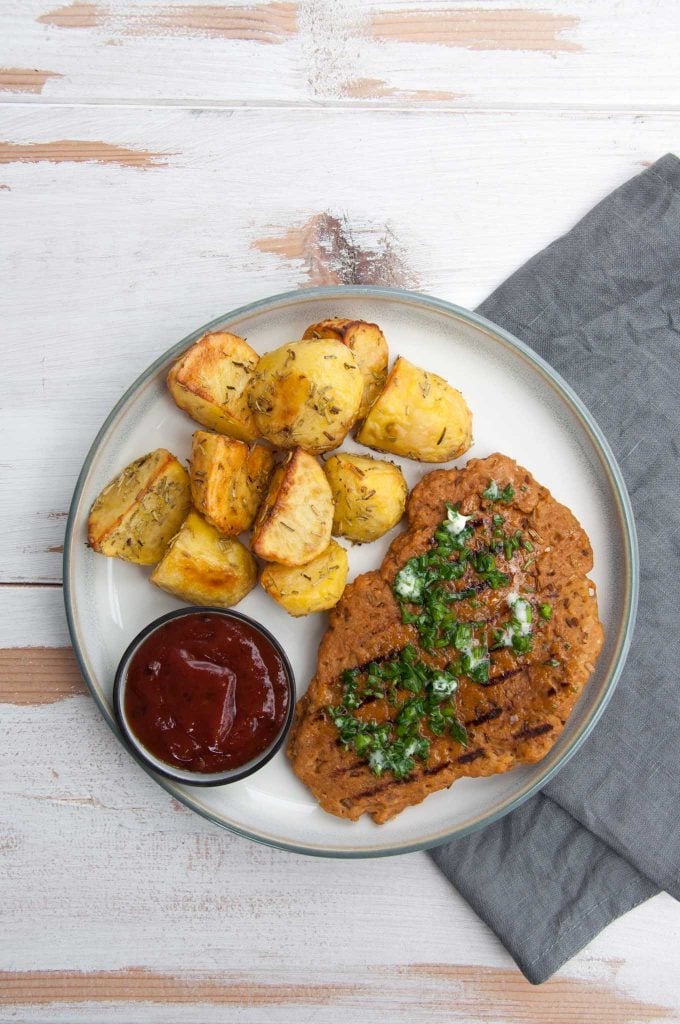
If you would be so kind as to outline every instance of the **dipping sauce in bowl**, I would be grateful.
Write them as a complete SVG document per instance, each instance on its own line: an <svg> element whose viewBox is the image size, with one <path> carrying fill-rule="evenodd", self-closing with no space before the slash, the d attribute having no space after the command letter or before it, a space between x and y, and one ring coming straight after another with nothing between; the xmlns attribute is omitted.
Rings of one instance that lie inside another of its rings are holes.
<svg viewBox="0 0 680 1024"><path fill-rule="evenodd" d="M233 611L189 609L171 613L148 626L130 645L119 667L113 696L119 723L128 740L157 771L183 781L216 784L240 779L266 762L280 746L291 717L294 701L292 671L284 653L272 636L257 623Z"/></svg>

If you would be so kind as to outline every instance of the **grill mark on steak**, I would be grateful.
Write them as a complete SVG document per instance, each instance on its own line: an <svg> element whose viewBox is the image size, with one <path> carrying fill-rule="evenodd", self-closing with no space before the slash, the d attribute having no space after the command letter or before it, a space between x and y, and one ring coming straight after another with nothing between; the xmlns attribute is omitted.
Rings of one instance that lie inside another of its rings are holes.
<svg viewBox="0 0 680 1024"><path fill-rule="evenodd" d="M501 716L504 709L500 707L495 707L473 719L465 722L466 727L473 726L478 726Z"/></svg>
<svg viewBox="0 0 680 1024"><path fill-rule="evenodd" d="M504 671L484 682L477 684L485 688L487 688L499 684L514 676L526 671L527 667L526 665L521 665L513 669Z"/></svg>
<svg viewBox="0 0 680 1024"><path fill-rule="evenodd" d="M398 785L402 786L414 781L413 777L408 777L403 779L389 779L376 786L360 792L360 793L353 795L352 800L356 800L374 796L388 789L392 786Z"/></svg>
<svg viewBox="0 0 680 1024"><path fill-rule="evenodd" d="M443 764L424 769L421 774L427 776L434 776L451 767L453 762L448 761Z"/></svg>
<svg viewBox="0 0 680 1024"><path fill-rule="evenodd" d="M377 664L381 664L393 658L399 654L401 649L394 649L379 656L371 659L351 670L352 672L356 671L360 673L367 672L370 665Z"/></svg>
<svg viewBox="0 0 680 1024"><path fill-rule="evenodd" d="M536 737L549 732L553 730L553 725L550 723L543 723L540 725L532 727L525 726L519 731L512 734L513 738L518 739L527 739Z"/></svg>
<svg viewBox="0 0 680 1024"><path fill-rule="evenodd" d="M460 764L467 764L485 756L485 752L484 748L478 748L458 757L456 761Z"/></svg>

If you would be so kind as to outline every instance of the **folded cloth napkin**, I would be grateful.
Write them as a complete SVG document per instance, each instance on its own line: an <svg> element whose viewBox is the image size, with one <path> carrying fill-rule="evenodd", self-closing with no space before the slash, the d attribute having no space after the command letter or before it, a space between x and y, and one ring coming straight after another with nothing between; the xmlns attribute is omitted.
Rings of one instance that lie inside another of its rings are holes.
<svg viewBox="0 0 680 1024"><path fill-rule="evenodd" d="M641 587L636 629L626 667L604 716L578 753L540 793L495 824L433 851L436 863L507 948L526 977L535 984L544 981L614 919L663 889L680 898L680 160L669 154L606 198L568 233L529 261L480 306L479 311L529 344L575 388L606 434L627 482L635 514L640 550Z"/></svg>

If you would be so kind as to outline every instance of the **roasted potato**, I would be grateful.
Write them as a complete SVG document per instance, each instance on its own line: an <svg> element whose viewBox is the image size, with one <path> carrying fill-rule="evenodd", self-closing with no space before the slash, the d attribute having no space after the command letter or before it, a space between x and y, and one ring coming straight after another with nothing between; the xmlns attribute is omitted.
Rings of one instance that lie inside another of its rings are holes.
<svg viewBox="0 0 680 1024"><path fill-rule="evenodd" d="M261 578L262 585L269 595L281 605L293 616L302 616L334 607L342 595L346 581L348 569L348 560L346 551L332 539L327 548L309 563L299 567L290 567L277 564L265 566Z"/></svg>
<svg viewBox="0 0 680 1024"><path fill-rule="evenodd" d="M268 492L257 516L251 543L252 550L264 559L289 566L304 565L322 553L330 542L333 517L333 504L330 487L322 468L314 457L299 447L289 457L287 462L275 470L270 482Z"/></svg>
<svg viewBox="0 0 680 1024"><path fill-rule="evenodd" d="M129 465L105 487L92 505L88 521L88 544L94 550L110 557L116 557L139 564L152 565L160 560L169 542L179 528L189 509L191 500L188 473L173 454L162 448L146 454Z"/></svg>
<svg viewBox="0 0 680 1024"><path fill-rule="evenodd" d="M330 486L335 506L332 534L346 537L355 542L369 542L376 539L394 527L403 516L408 490L401 469L392 462L341 452L328 458L324 467Z"/></svg>
<svg viewBox="0 0 680 1024"><path fill-rule="evenodd" d="M463 454L472 444L472 416L463 396L440 376L417 367L400 356L389 375L384 389L370 410L356 437L357 441L373 449L425 462L446 462Z"/></svg>
<svg viewBox="0 0 680 1024"><path fill-rule="evenodd" d="M332 318L310 325L303 334L303 339L334 338L342 342L352 351L363 378L363 392L357 419L363 419L385 384L388 362L388 348L386 339L378 325L359 320Z"/></svg>
<svg viewBox="0 0 680 1024"><path fill-rule="evenodd" d="M166 591L192 604L222 607L229 607L236 604L255 586L257 579L257 566L252 554L236 539L223 536L197 513L191 511L150 577L152 583Z"/></svg>
<svg viewBox="0 0 680 1024"><path fill-rule="evenodd" d="M274 463L274 452L260 445L249 446L245 443L222 435L197 430L193 435L190 465L191 495L196 509L223 534L234 536L250 528L263 498Z"/></svg>
<svg viewBox="0 0 680 1024"><path fill-rule="evenodd" d="M241 337L225 332L208 333L191 346L170 369L167 379L168 388L176 404L198 422L218 432L243 441L252 441L258 436L258 432L244 393L258 362L258 355Z"/></svg>
<svg viewBox="0 0 680 1024"><path fill-rule="evenodd" d="M322 339L293 342L266 354L261 357L248 390L248 400L258 431L274 445L285 448L301 447L312 453L324 452L340 445L357 417L363 391L362 376L351 350L336 340Z"/></svg>

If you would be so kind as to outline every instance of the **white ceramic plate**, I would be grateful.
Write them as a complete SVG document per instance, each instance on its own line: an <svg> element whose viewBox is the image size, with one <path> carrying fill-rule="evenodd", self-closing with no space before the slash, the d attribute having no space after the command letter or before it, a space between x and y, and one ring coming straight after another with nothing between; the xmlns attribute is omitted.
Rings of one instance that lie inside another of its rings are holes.
<svg viewBox="0 0 680 1024"><path fill-rule="evenodd" d="M309 854L355 857L383 855L430 847L499 818L536 791L574 753L600 716L622 669L634 621L637 592L637 554L633 521L625 486L605 439L579 400L551 368L522 343L479 316L445 302L414 293L353 286L288 293L237 310L202 327L164 354L134 383L112 411L91 448L78 481L69 515L64 560L65 599L72 639L84 676L105 718L118 735L110 705L115 667L128 644L145 624L182 603L147 583L147 569L95 554L86 548L86 520L91 503L105 484L134 458L156 447L167 447L182 459L188 457L194 423L174 405L165 388L165 374L172 361L208 329L225 329L246 337L255 350L264 351L300 337L307 324L335 315L379 322L387 337L392 356L399 354L442 375L463 392L474 414L474 445L457 464L498 451L515 458L573 510L590 537L595 555L595 578L606 641L596 669L557 744L542 762L487 779L463 779L381 827L366 819L352 824L325 813L294 775L282 750L265 768L239 783L207 790L156 779L179 800L216 823L258 841ZM323 614L293 620L257 587L238 608L267 626L283 644L292 663L300 696L313 673L317 646L326 624ZM350 549L350 578L379 564L397 529L378 542ZM433 467L399 459L410 487ZM349 440L346 448L366 451Z"/></svg>

